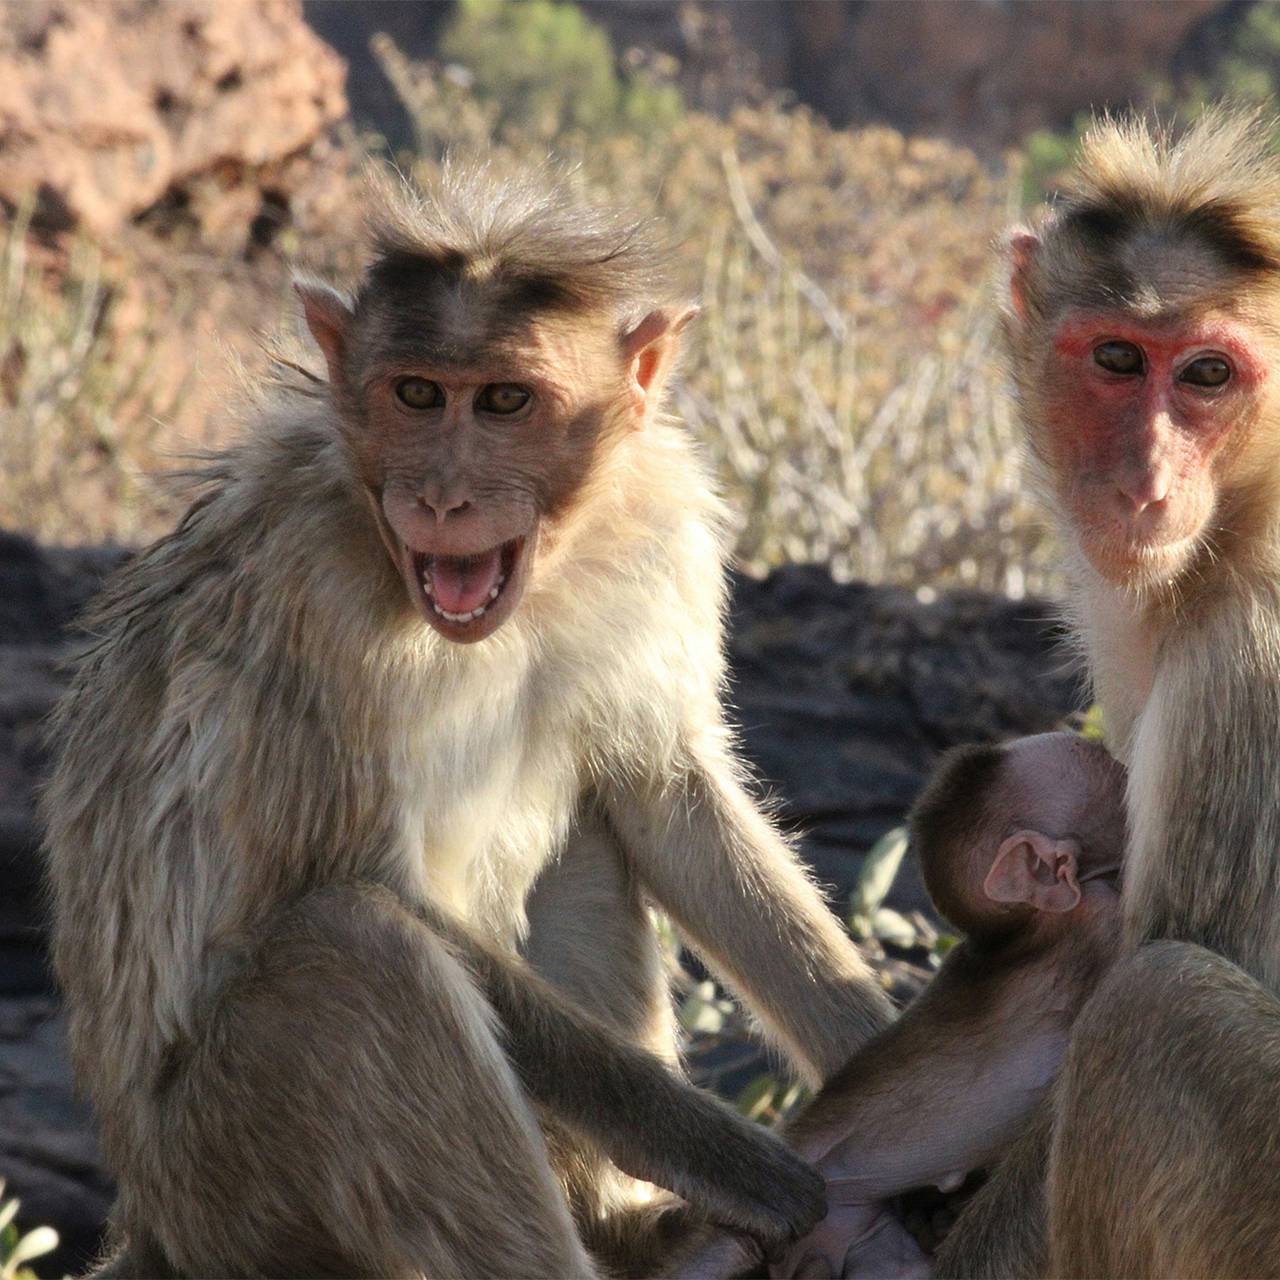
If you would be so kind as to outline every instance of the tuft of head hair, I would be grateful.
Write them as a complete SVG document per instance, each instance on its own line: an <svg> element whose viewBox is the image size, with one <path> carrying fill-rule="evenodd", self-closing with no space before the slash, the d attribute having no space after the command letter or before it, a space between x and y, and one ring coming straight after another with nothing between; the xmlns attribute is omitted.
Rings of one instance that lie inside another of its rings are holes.
<svg viewBox="0 0 1280 1280"><path fill-rule="evenodd" d="M1156 309L1179 301L1165 294L1155 275L1163 256L1151 248L1184 246L1209 251L1222 272L1249 280L1280 272L1280 159L1273 152L1274 123L1259 111L1219 108L1207 111L1181 133L1135 116L1097 118L1084 134L1073 168L1041 232L1042 245L1020 283L1026 314L1043 319L1053 305L1136 305ZM1019 260L1018 233L1010 241L1010 255Z"/></svg>
<svg viewBox="0 0 1280 1280"><path fill-rule="evenodd" d="M498 174L490 164L447 160L435 178L420 187L399 173L371 166L366 175L369 204L368 222L374 253L365 288L405 275L427 276L448 287L482 286L507 295L527 310L611 313L622 321L674 300L670 250L651 219L626 215L616 208L586 202L574 191L565 172L548 163L515 174Z"/></svg>
<svg viewBox="0 0 1280 1280"><path fill-rule="evenodd" d="M1167 127L1151 126L1139 118L1103 118L1093 123L1082 139L1077 163L1062 195L1057 224L1102 239L1126 232L1184 233L1204 239L1234 266L1257 271L1280 269L1280 164L1272 151L1273 124L1259 112L1220 108L1206 112L1178 137Z"/></svg>
<svg viewBox="0 0 1280 1280"><path fill-rule="evenodd" d="M970 895L965 890L970 849L1000 821L989 805L1001 781L1005 760L1005 748L990 744L969 744L951 749L942 759L908 816L909 840L919 862L925 886L937 911L959 928L967 930L974 926L974 912Z"/></svg>

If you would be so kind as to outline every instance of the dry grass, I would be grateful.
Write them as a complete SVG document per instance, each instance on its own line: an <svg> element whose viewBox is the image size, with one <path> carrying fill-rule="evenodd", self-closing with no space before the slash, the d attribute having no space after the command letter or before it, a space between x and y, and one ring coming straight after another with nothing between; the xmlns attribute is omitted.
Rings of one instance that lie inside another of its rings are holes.
<svg viewBox="0 0 1280 1280"><path fill-rule="evenodd" d="M591 193L629 201L644 192L678 244L689 287L703 302L674 406L707 447L738 517L738 555L755 572L789 560L826 562L842 577L920 585L969 584L1016 595L1049 587L1047 539L1021 494L1017 441L993 349L991 240L1016 212L1017 175L994 177L965 151L886 130L836 131L803 109L742 108L726 120L692 113L648 137L556 138L557 152L580 164L573 178ZM228 428L204 421L212 396L187 398L169 360L161 376L149 360L157 330L175 323L171 304L118 316L96 255L82 246L55 272L28 256L22 222L10 228L0 265L0 523L59 541L137 540L160 531L172 518L172 503L146 475L188 442L208 443ZM410 65L385 43L381 53L420 129L420 155L408 164L432 167L446 148L487 151L499 167L545 153L546 141L496 126L496 113L447 77ZM238 320L250 328L271 326L279 295L269 288L247 301Z"/></svg>
<svg viewBox="0 0 1280 1280"><path fill-rule="evenodd" d="M700 295L704 313L692 335L675 407L708 449L738 518L738 557L754 572L791 560L828 563L837 576L922 586L966 584L1015 596L1054 588L1048 537L1022 490L1020 448L996 348L992 242L1020 212L1020 175L993 176L969 153L938 142L907 139L891 130L836 131L804 109L740 108L727 121L693 113L659 135L585 141L561 134L557 151L577 163L576 180L604 198L634 200L635 191L654 192L655 210L680 246L689 288ZM495 115L439 72L411 65L385 40L380 53L418 126L420 154L411 166L432 168L446 149L486 150L499 167L538 153L540 139L495 129Z"/></svg>
<svg viewBox="0 0 1280 1280"><path fill-rule="evenodd" d="M21 213L5 239L0 257L0 468L5 478L0 490L0 523L48 539L75 541L127 540L142 533L146 523L136 461L150 452L161 429L150 395L145 333L136 332L120 344L107 323L111 304L98 253L86 243L73 244L66 262L51 263L47 256L31 257Z"/></svg>
<svg viewBox="0 0 1280 1280"><path fill-rule="evenodd" d="M1021 492L1019 447L993 345L994 313L982 282L932 324L887 328L834 305L817 285L778 253L752 214L739 184L736 163L725 153L726 186L737 198L737 224L716 229L705 254L702 294L707 317L676 405L715 459L739 520L738 555L756 571L786 561L827 562L838 577L911 584L961 583L1021 596L1028 580L1042 588L1045 547L1039 524Z"/></svg>

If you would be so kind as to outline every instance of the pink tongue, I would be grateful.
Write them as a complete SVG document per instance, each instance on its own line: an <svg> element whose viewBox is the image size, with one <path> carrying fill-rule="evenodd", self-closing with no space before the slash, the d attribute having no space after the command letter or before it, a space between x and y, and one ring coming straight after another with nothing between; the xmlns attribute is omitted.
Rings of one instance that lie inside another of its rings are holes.
<svg viewBox="0 0 1280 1280"><path fill-rule="evenodd" d="M496 548L479 556L466 558L437 556L431 562L432 595L442 609L455 614L471 612L487 603L490 591L496 586L501 573L501 548Z"/></svg>

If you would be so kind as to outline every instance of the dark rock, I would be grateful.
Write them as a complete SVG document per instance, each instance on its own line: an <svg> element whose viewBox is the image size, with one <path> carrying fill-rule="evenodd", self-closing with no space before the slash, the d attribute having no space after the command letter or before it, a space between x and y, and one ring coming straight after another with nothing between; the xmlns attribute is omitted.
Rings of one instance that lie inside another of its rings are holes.
<svg viewBox="0 0 1280 1280"><path fill-rule="evenodd" d="M74 1095L65 1046L65 1031L56 1000L50 995L15 999L0 998L0 1176L6 1180L5 1198L16 1194L21 1200L20 1222L28 1226L44 1223L56 1226L62 1242L57 1252L39 1260L41 1274L61 1275L82 1270L95 1253L113 1194L110 1178L102 1171L88 1110Z"/></svg>
<svg viewBox="0 0 1280 1280"><path fill-rule="evenodd" d="M940 751L957 742L1038 731L1056 725L1078 705L1078 688L1055 651L1053 615L1044 605L956 593L926 604L902 589L835 584L822 570L791 567L761 582L741 578L735 581L731 631L732 695L747 755L776 798L783 823L801 834L801 849L840 907L856 881L862 855L873 840L901 819ZM64 1246L44 1267L52 1275L79 1268L92 1253L111 1190L99 1167L86 1112L73 1096L59 1016L45 967L34 796L47 761L40 728L64 679L62 663L70 647L67 625L125 552L43 550L24 538L0 534L0 943L0 1175L23 1200L23 1222L49 1222L63 1234ZM737 1087L762 1060L742 1042L725 1046L726 1059L712 1064L726 1088ZM902 911L925 905L918 877L908 865L889 900Z"/></svg>
<svg viewBox="0 0 1280 1280"><path fill-rule="evenodd" d="M949 592L926 604L906 589L836 584L822 569L790 566L761 581L739 579L735 585L730 644L734 681L731 694L747 754L763 781L776 796L784 823L802 834L801 850L840 904L856 882L862 854L876 838L900 821L942 751L953 745L1043 731L1060 723L1082 704L1082 687L1059 648L1060 634L1052 609L1041 602L1005 600L976 593ZM889 903L902 910L928 907L914 868L906 867L896 883Z"/></svg>

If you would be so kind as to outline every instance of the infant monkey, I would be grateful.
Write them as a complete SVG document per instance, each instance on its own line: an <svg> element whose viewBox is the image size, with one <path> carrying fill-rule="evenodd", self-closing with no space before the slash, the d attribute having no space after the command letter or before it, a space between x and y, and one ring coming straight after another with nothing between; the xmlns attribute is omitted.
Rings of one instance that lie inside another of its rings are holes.
<svg viewBox="0 0 1280 1280"><path fill-rule="evenodd" d="M787 1127L786 1139L827 1180L828 1218L768 1267L771 1276L925 1277L930 1261L887 1203L902 1192L932 1185L948 1191L995 1158L1045 1092L1058 1070L1075 1016L1114 956L1120 928L1118 879L1125 845L1124 770L1102 747L1070 732L1027 737L1002 746L966 746L947 755L910 814L910 835L931 899L964 939L949 952L939 974L897 1021L853 1057ZM759 1274L764 1262L755 1242L721 1231L674 1271L687 1279Z"/></svg>

